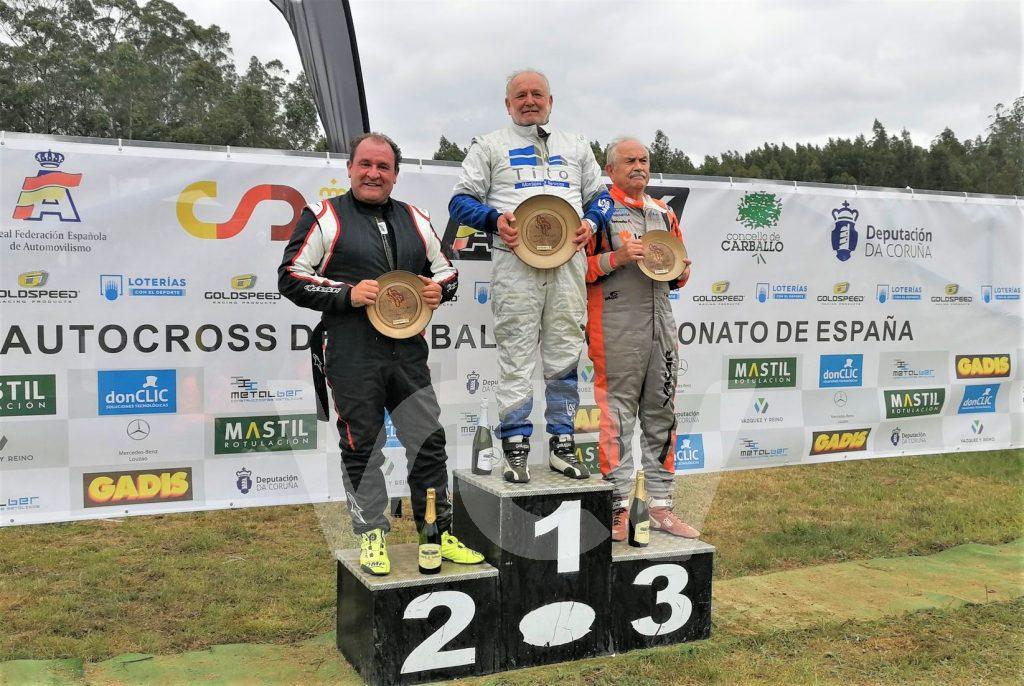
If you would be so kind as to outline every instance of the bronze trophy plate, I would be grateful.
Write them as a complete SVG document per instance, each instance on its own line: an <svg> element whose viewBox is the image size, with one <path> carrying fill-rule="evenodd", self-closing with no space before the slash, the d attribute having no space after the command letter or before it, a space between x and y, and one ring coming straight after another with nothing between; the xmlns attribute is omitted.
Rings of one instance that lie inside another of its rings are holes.
<svg viewBox="0 0 1024 686"><path fill-rule="evenodd" d="M409 338L420 333L431 319L432 311L423 301L421 291L424 285L416 275L406 271L396 270L384 274L376 279L379 285L379 293L376 302L367 308L367 315L373 327L386 336L396 339Z"/></svg>
<svg viewBox="0 0 1024 686"><path fill-rule="evenodd" d="M682 241L675 234L662 230L653 230L646 233L641 237L641 242L644 247L645 255L644 259L637 263L641 271L655 281L671 281L678 278L683 272L686 266L687 252Z"/></svg>
<svg viewBox="0 0 1024 686"><path fill-rule="evenodd" d="M524 263L539 269L549 269L557 267L569 261L577 251L574 239L581 220L579 216L570 204L558 196L541 194L531 197L521 203L515 210L516 226L519 232L519 244L513 251Z"/></svg>

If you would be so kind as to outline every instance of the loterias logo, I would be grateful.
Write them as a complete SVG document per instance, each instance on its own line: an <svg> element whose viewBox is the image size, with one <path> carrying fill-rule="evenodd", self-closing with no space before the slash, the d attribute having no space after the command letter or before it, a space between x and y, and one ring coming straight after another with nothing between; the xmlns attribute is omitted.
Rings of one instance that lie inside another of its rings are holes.
<svg viewBox="0 0 1024 686"><path fill-rule="evenodd" d="M34 305L43 304L68 303L78 298L80 291L73 289L51 288L44 288L48 283L50 275L46 270L35 270L19 274L17 278L18 289L0 288L0 304L30 304Z"/></svg>
<svg viewBox="0 0 1024 686"><path fill-rule="evenodd" d="M296 415L277 415L215 418L215 435L214 454L230 454L256 452L311 450L317 449L317 423L315 414L300 414Z"/></svg>
<svg viewBox="0 0 1024 686"><path fill-rule="evenodd" d="M984 355L957 355L955 359L956 373L958 379L968 379L991 378L1010 377L1011 363L1010 354L986 354Z"/></svg>
<svg viewBox="0 0 1024 686"><path fill-rule="evenodd" d="M771 284L766 282L756 283L756 298L759 303L765 303L771 300L806 300L808 288L806 284L792 283L779 283Z"/></svg>
<svg viewBox="0 0 1024 686"><path fill-rule="evenodd" d="M480 304L486 304L491 298L491 281L478 281L474 283L474 301Z"/></svg>
<svg viewBox="0 0 1024 686"><path fill-rule="evenodd" d="M257 275L249 273L233 276L230 280L230 290L204 291L204 299L215 304L233 304L237 303L250 304L265 304L280 300L282 297L280 293L275 291L260 291L254 290L257 282Z"/></svg>
<svg viewBox="0 0 1024 686"><path fill-rule="evenodd" d="M900 418L934 415L940 414L944 404L946 391L943 387L933 389L887 390L883 392L887 418Z"/></svg>
<svg viewBox="0 0 1024 686"><path fill-rule="evenodd" d="M817 455L863 451L867 450L867 443L871 428L861 429L816 431L812 433L812 443L809 455Z"/></svg>
<svg viewBox="0 0 1024 686"><path fill-rule="evenodd" d="M999 384L983 384L979 385L972 385L964 387L964 393L958 410L958 414L984 413L990 413L995 412L996 399L999 388Z"/></svg>
<svg viewBox="0 0 1024 686"><path fill-rule="evenodd" d="M981 290L982 301L986 304L996 301L1019 301L1021 298L1021 288L1018 286L1004 286L982 285Z"/></svg>
<svg viewBox="0 0 1024 686"><path fill-rule="evenodd" d="M125 295L125 287L127 282L128 295L132 296L155 297L183 297L186 293L187 280L185 277L171 276L127 276L120 274L101 274L100 279L100 296L109 301L114 301Z"/></svg>
<svg viewBox="0 0 1024 686"><path fill-rule="evenodd" d="M898 284L894 285L886 284L877 284L876 295L878 303L883 304L890 301L920 301L922 298L922 287L914 285Z"/></svg>
<svg viewBox="0 0 1024 686"><path fill-rule="evenodd" d="M63 154L49 150L36 153L35 157L41 168L36 175L25 178L13 214L14 219L29 221L40 221L47 216L55 217L62 222L82 222L72 197L71 189L79 187L83 175L79 173L70 173L57 170L66 158Z"/></svg>
<svg viewBox="0 0 1024 686"><path fill-rule="evenodd" d="M832 210L833 226L831 233L831 246L839 261L847 261L855 252L858 242L858 233L854 224L859 216L859 211L851 207L848 201L844 201L840 207Z"/></svg>
<svg viewBox="0 0 1024 686"><path fill-rule="evenodd" d="M44 415L56 415L56 375L12 375L10 376L0 376L0 417Z"/></svg>
<svg viewBox="0 0 1024 686"><path fill-rule="evenodd" d="M137 505L153 503L188 501L193 500L192 477L192 469L187 467L156 470L142 470L90 473L83 474L84 507L88 508L99 507Z"/></svg>
<svg viewBox="0 0 1024 686"><path fill-rule="evenodd" d="M795 387L797 382L796 357L778 357L776 358L729 358L728 363L728 389L778 388Z"/></svg>
<svg viewBox="0 0 1024 686"><path fill-rule="evenodd" d="M108 415L160 413L176 413L176 369L157 369L155 370L118 370L110 371L102 370L97 372L98 406L98 415Z"/></svg>
<svg viewBox="0 0 1024 686"><path fill-rule="evenodd" d="M862 387L863 375L863 354L849 354L847 355L820 355L820 365L819 388L847 387Z"/></svg>
<svg viewBox="0 0 1024 686"><path fill-rule="evenodd" d="M196 216L196 206L204 199L212 199L217 197L217 181L204 180L193 183L182 190L176 202L176 212L179 223L190 235L202 239L229 239L235 237L246 228L257 206L264 201L281 201L286 203L292 208L292 216L287 222L270 226L271 241L287 241L290 237L290 232L306 204L305 200L300 192L289 186L273 184L261 184L248 189L242 196L230 218L220 223L199 220Z"/></svg>
<svg viewBox="0 0 1024 686"><path fill-rule="evenodd" d="M674 450L675 454L675 470L681 470L702 469L705 465L705 455L702 434L677 434Z"/></svg>

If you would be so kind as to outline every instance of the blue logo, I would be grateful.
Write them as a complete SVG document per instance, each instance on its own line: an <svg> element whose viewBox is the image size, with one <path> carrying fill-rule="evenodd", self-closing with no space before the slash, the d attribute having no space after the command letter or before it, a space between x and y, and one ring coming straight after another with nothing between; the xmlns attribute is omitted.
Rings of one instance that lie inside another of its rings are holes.
<svg viewBox="0 0 1024 686"><path fill-rule="evenodd" d="M1021 298L1021 288L1018 286L1003 286L983 285L981 288L981 294L983 302L988 304L994 301L1019 301Z"/></svg>
<svg viewBox="0 0 1024 686"><path fill-rule="evenodd" d="M880 304L883 304L887 302L889 298L889 284L878 284L876 292L877 296L877 299Z"/></svg>
<svg viewBox="0 0 1024 686"><path fill-rule="evenodd" d="M480 374L474 370L472 370L467 374L466 381L466 388L469 394L472 395L476 393L480 388Z"/></svg>
<svg viewBox="0 0 1024 686"><path fill-rule="evenodd" d="M474 285L474 298L477 303L482 304L486 304L489 300L491 296L491 282L487 281L477 281Z"/></svg>
<svg viewBox="0 0 1024 686"><path fill-rule="evenodd" d="M990 413L995 412L996 397L999 389L999 384L983 384L966 386L964 390L964 394L957 414L984 413Z"/></svg>
<svg viewBox="0 0 1024 686"><path fill-rule="evenodd" d="M753 408L756 414L766 414L768 407L768 402L766 398L757 398L753 404Z"/></svg>
<svg viewBox="0 0 1024 686"><path fill-rule="evenodd" d="M681 296L679 290L670 290L668 296L668 300L680 300Z"/></svg>
<svg viewBox="0 0 1024 686"><path fill-rule="evenodd" d="M595 378L595 370L593 364L588 362L588 363L578 370L578 376L579 380L585 383L593 383Z"/></svg>
<svg viewBox="0 0 1024 686"><path fill-rule="evenodd" d="M853 254L857 246L858 234L855 227L855 223L859 216L859 212L855 209L851 208L848 202L844 201L840 207L832 210L832 216L835 223L831 233L831 246L838 260L847 261Z"/></svg>
<svg viewBox="0 0 1024 686"><path fill-rule="evenodd" d="M704 467L705 462L705 458L702 434L680 434L676 436L675 451L675 470L685 470L700 469Z"/></svg>
<svg viewBox="0 0 1024 686"><path fill-rule="evenodd" d="M176 371L171 369L159 370L136 370L98 371L98 415L144 414L176 413Z"/></svg>
<svg viewBox="0 0 1024 686"><path fill-rule="evenodd" d="M848 355L821 355L820 363L819 388L845 387L861 387L863 380L863 354L850 354Z"/></svg>
<svg viewBox="0 0 1024 686"><path fill-rule="evenodd" d="M253 485L251 477L252 472L243 466L242 469L236 472L237 477L236 484L237 489L243 494L248 494Z"/></svg>
<svg viewBox="0 0 1024 686"><path fill-rule="evenodd" d="M914 285L902 285L878 284L876 293L878 302L883 304L890 300L895 301L922 301L922 287Z"/></svg>
<svg viewBox="0 0 1024 686"><path fill-rule="evenodd" d="M128 295L135 296L166 297L181 297L185 295L187 283L185 277L168 277L126 276L119 274L102 274L100 278L100 293L107 301L114 301L125 294L125 283L127 279Z"/></svg>
<svg viewBox="0 0 1024 686"><path fill-rule="evenodd" d="M982 299L984 303L991 303L993 295L991 285L983 285L981 289Z"/></svg>
<svg viewBox="0 0 1024 686"><path fill-rule="evenodd" d="M537 166L538 162L535 146L531 145L526 147L513 149L509 149L508 153L511 166Z"/></svg>
<svg viewBox="0 0 1024 686"><path fill-rule="evenodd" d="M792 283L777 283L773 285L768 283L757 283L756 290L756 298L758 302L764 303L770 300L805 300L807 296L807 292L808 288L806 284Z"/></svg>
<svg viewBox="0 0 1024 686"><path fill-rule="evenodd" d="M403 446L397 437L397 433L394 425L389 413L385 410L385 418L384 427L386 434L386 440L384 448L398 448Z"/></svg>

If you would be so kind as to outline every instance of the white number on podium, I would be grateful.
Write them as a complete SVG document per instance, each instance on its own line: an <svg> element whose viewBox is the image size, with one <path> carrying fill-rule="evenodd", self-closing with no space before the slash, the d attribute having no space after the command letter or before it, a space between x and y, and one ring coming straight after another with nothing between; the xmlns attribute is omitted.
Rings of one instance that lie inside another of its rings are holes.
<svg viewBox="0 0 1024 686"><path fill-rule="evenodd" d="M404 614L404 619L426 619L434 608L444 606L451 610L451 615L447 621L410 653L404 662L401 669L402 674L473 664L475 660L475 647L465 648L442 652L442 648L469 626L475 614L475 603L468 594L456 591L441 591L420 595L408 604Z"/></svg>
<svg viewBox="0 0 1024 686"><path fill-rule="evenodd" d="M581 501L563 501L555 511L535 523L535 538L539 537L557 529L557 573L571 573L580 571L581 524Z"/></svg>
<svg viewBox="0 0 1024 686"><path fill-rule="evenodd" d="M692 601L681 593L688 583L688 574L683 566L675 564L660 564L645 568L635 578L633 585L650 586L659 577L667 579L667 586L656 594L656 604L668 604L671 609L670 617L663 623L656 623L650 616L635 620L631 624L636 631L645 636L654 636L671 633L685 625L692 613Z"/></svg>

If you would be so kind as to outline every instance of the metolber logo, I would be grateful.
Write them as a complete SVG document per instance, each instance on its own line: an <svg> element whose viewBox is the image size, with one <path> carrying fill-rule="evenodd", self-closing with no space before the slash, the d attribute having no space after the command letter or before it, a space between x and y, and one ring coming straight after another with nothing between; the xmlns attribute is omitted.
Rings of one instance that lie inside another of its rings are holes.
<svg viewBox="0 0 1024 686"><path fill-rule="evenodd" d="M1009 377L1011 369L1010 354L988 354L986 355L957 355L955 360L957 379L963 379L990 378Z"/></svg>
<svg viewBox="0 0 1024 686"><path fill-rule="evenodd" d="M11 376L0 376L0 417L42 415L56 415L56 375L13 375Z"/></svg>
<svg viewBox="0 0 1024 686"><path fill-rule="evenodd" d="M99 507L133 505L166 502L188 501L193 499L192 480L192 469L187 467L162 470L140 470L94 473L83 474L84 507L88 508Z"/></svg>
<svg viewBox="0 0 1024 686"><path fill-rule="evenodd" d="M777 358L730 358L728 362L728 389L776 388L796 387L796 357L779 357Z"/></svg>
<svg viewBox="0 0 1024 686"><path fill-rule="evenodd" d="M257 452L311 450L317 447L317 423L315 414L301 414L297 415L280 415L215 418L215 454L227 454Z"/></svg>
<svg viewBox="0 0 1024 686"><path fill-rule="evenodd" d="M818 455L862 451L866 451L870 428L859 429L820 431L813 432L811 449L809 455Z"/></svg>
<svg viewBox="0 0 1024 686"><path fill-rule="evenodd" d="M292 207L292 216L285 224L271 225L271 241L284 241L290 239L290 232L307 203L300 192L290 186L271 184L262 184L251 188L244 193L230 218L221 223L202 221L196 217L196 205L204 199L217 197L217 181L203 180L189 185L180 193L176 203L176 212L179 223L192 236L202 239L229 239L235 237L245 228L253 214L257 205L265 201L283 201Z"/></svg>

